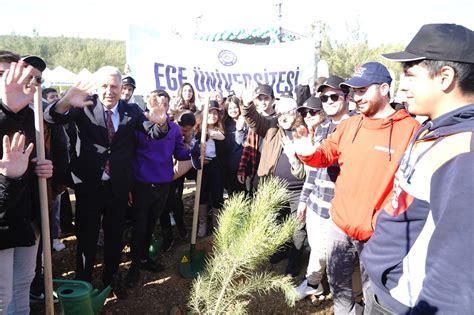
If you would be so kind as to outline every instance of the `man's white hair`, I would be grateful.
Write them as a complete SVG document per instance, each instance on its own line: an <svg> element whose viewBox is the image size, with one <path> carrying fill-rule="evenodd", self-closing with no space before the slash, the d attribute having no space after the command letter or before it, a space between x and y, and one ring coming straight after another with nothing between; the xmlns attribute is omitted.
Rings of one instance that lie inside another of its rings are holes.
<svg viewBox="0 0 474 315"><path fill-rule="evenodd" d="M119 81L122 82L122 75L119 69L115 67L111 66L104 66L100 68L94 73L94 81L97 82L105 77L114 76L118 77Z"/></svg>

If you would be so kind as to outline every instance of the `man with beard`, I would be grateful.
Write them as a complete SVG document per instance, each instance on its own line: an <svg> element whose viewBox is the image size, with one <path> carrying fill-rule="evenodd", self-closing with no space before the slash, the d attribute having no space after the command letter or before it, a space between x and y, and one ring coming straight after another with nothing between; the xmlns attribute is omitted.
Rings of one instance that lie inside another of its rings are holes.
<svg viewBox="0 0 474 315"><path fill-rule="evenodd" d="M334 301L334 310L336 314L347 314L353 312L356 304L352 290L352 276L357 259L365 243L372 235L376 217L384 204L390 198L394 175L398 167L398 162L419 125L405 110L395 111L389 104L389 90L392 79L387 69L381 63L369 62L358 68L352 78L340 84L341 88L352 87L354 95L354 100L361 115L354 116L340 123L335 131L319 145L315 145L306 128L300 126L295 133L295 150L301 160L306 164L313 167L328 167L338 160L340 172L335 184L335 196L331 202L329 213L331 220L328 225L327 239L329 244L327 266L328 277ZM370 288L368 278L362 265L361 267L364 295L368 296ZM371 306L367 304L365 311L370 314Z"/></svg>

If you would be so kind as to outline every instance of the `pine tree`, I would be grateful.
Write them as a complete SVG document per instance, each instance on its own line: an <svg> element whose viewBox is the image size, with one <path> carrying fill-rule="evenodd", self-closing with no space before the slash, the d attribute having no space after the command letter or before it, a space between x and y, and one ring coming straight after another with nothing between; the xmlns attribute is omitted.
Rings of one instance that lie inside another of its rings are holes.
<svg viewBox="0 0 474 315"><path fill-rule="evenodd" d="M256 294L265 294L271 291L281 290L284 294L288 305L294 306L296 298L296 292L290 277L275 274L260 268L276 250L290 239L297 225L296 219L292 216L281 222L277 219L279 211L287 199L288 194L286 184L278 179L272 178L261 182L253 200L241 194L236 195L225 202L223 209L218 219L219 227L215 233L212 254L208 260L205 271L194 280L191 292L189 307L193 312L205 314L220 314L224 313L239 314L244 314L252 296Z"/></svg>

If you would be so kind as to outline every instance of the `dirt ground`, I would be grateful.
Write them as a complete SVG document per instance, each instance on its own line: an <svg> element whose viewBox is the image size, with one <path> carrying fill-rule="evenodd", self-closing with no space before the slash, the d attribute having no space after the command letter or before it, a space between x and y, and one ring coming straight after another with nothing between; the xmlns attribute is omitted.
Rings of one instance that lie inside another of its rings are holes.
<svg viewBox="0 0 474 315"><path fill-rule="evenodd" d="M189 252L189 241L180 240L177 236L177 231L173 230L175 237L173 248L168 252L161 254L160 259L167 269L160 273L153 273L141 270L141 278L138 286L129 291L129 297L125 300L119 300L114 297L107 299L101 314L184 314L189 312L187 305L192 280L184 279L179 272L179 262L183 253ZM273 292L266 295L254 297L250 304L249 314L333 314L332 303L329 296L322 300L307 298L296 303L295 307L291 308L286 305L283 296L280 292ZM67 248L59 252L53 252L53 278L74 279L74 273L76 239L73 235L62 239ZM194 187L191 182L187 182L184 194L185 208L185 222L191 231L192 211L194 199ZM197 248L210 252L212 248L212 236L197 240ZM130 263L128 256L129 247L125 246L120 269L124 277ZM102 251L99 247L94 277L99 280L102 270ZM286 265L286 259L274 266L269 264L264 268L272 268L275 273L283 273ZM32 314L44 314L44 308L42 304L33 304L32 309ZM304 267L299 276L294 279L296 285L300 283L304 275ZM55 314L61 314L59 302L55 306ZM93 287L100 287L100 281L93 282ZM307 262L307 252L304 260Z"/></svg>

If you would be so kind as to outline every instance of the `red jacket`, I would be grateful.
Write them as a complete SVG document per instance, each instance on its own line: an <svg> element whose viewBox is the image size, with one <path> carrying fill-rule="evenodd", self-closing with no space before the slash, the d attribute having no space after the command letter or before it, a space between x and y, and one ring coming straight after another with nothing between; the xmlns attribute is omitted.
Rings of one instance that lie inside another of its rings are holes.
<svg viewBox="0 0 474 315"><path fill-rule="evenodd" d="M404 110L399 110L387 118L379 119L373 119L360 115L354 116L340 123L335 131L320 145L315 153L310 156L300 156L301 160L306 164L313 167L327 167L338 161L341 170L336 182L335 193L330 212L333 220L348 236L358 240L368 240L372 234L376 214L390 197L395 173L398 168L398 162L420 124Z"/></svg>

